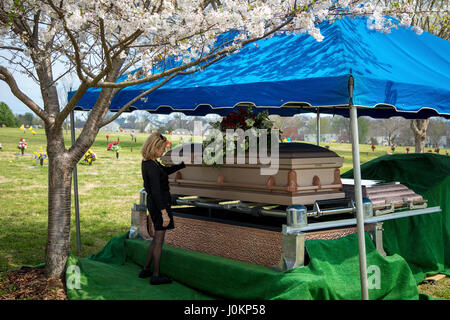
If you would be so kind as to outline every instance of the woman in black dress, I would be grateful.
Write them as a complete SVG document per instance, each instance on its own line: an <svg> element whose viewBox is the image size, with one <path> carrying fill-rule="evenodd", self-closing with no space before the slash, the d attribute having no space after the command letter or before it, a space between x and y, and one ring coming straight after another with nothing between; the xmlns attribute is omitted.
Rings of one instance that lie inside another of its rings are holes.
<svg viewBox="0 0 450 320"><path fill-rule="evenodd" d="M169 167L164 166L156 160L166 152L167 139L159 133L152 133L143 145L141 153L143 157L141 168L144 182L144 187L147 193L147 205L154 227L155 231L153 239L149 247L145 266L138 276L144 278L150 277L150 283L154 285L171 283L170 279L161 275L159 271L161 254L166 230L174 228L173 216L171 208L171 197L169 187L168 175L169 175L185 167L184 161L180 164ZM153 262L153 274L150 268L152 260Z"/></svg>

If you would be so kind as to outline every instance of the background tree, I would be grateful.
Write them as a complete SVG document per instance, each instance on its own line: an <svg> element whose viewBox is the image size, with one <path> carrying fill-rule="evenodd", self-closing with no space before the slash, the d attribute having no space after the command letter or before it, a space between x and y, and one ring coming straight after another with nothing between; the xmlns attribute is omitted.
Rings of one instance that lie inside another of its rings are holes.
<svg viewBox="0 0 450 320"><path fill-rule="evenodd" d="M383 120L383 124L387 141L388 146L393 146L398 141L396 141L399 135L399 132L403 125L403 121L404 119L400 117L391 117L393 118L385 119Z"/></svg>
<svg viewBox="0 0 450 320"><path fill-rule="evenodd" d="M415 142L415 152L418 153L423 153L425 148L426 138L426 134L430 119L413 119L415 120L411 120L410 126L414 134Z"/></svg>
<svg viewBox="0 0 450 320"><path fill-rule="evenodd" d="M447 130L445 122L440 119L436 118L430 118L430 121L427 132L427 136L429 137L429 141L432 145L433 147L436 146L444 147L444 146L441 142L442 138L447 136Z"/></svg>
<svg viewBox="0 0 450 320"><path fill-rule="evenodd" d="M12 112L7 104L3 102L0 102L0 127L4 125L8 127L18 127L20 124L19 120L16 118Z"/></svg>
<svg viewBox="0 0 450 320"><path fill-rule="evenodd" d="M25 114L21 115L17 115L17 117L20 123L24 125L24 126L28 126L32 125L33 121L35 117L34 117L33 113L27 112Z"/></svg>
<svg viewBox="0 0 450 320"><path fill-rule="evenodd" d="M370 118L366 117L359 117L358 120L358 131L359 139L360 143L367 143L368 139L368 135L370 123Z"/></svg>
<svg viewBox="0 0 450 320"><path fill-rule="evenodd" d="M156 90L178 75L196 72L230 54L236 52L245 45L283 30L309 34L320 42L323 38L315 24L324 20L334 20L342 15L367 15L373 21L376 30L383 31L393 26L385 23L385 14L399 18L401 25L409 25L415 8L408 3L383 5L379 0L351 1L307 0L300 2L293 0L275 0L253 1L242 0L218 1L193 0L189 1L164 0L158 1L88 0L4 0L0 2L0 50L10 54L1 55L0 80L6 82L15 96L35 113L45 124L49 164L48 193L48 234L46 248L45 269L47 276L63 276L70 247L70 225L71 181L73 168L93 143L100 128L115 120L136 101ZM88 89L93 87L100 88L99 96L74 144L66 147L63 134L63 123ZM115 94L125 87L150 82L154 86L128 102L112 117L105 119L110 104ZM22 90L13 75L12 70L20 69L39 84L42 95L43 109ZM77 77L76 92L65 105L61 105L57 84L70 76ZM241 31L235 38L226 42L216 42L216 36L231 30ZM124 81L116 82L122 75L128 75ZM63 71L58 72L56 66L63 67ZM140 72L128 73L139 68Z"/></svg>

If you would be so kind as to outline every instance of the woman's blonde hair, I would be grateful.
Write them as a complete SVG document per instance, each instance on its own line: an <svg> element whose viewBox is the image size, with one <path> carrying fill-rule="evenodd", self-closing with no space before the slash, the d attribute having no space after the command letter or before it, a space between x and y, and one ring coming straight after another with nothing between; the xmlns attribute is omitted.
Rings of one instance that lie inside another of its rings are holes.
<svg viewBox="0 0 450 320"><path fill-rule="evenodd" d="M162 135L161 134L156 132L152 134L148 137L141 150L141 154L142 154L144 160L156 159L157 154L156 153L156 149L161 147L167 143L167 138Z"/></svg>

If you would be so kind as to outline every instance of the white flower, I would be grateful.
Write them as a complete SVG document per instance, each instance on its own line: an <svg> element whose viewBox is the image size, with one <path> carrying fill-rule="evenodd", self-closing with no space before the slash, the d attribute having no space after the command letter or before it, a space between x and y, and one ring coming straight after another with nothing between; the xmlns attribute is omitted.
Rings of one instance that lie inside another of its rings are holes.
<svg viewBox="0 0 450 320"><path fill-rule="evenodd" d="M249 119L245 120L245 121L247 125L248 126L252 127L254 125L255 121L252 119Z"/></svg>

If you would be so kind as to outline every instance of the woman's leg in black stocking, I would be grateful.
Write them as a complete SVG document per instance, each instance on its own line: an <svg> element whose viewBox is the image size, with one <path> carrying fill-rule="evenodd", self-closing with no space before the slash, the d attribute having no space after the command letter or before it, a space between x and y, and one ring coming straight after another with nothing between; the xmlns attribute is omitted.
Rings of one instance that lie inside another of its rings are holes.
<svg viewBox="0 0 450 320"><path fill-rule="evenodd" d="M165 234L165 230L156 230L155 233L154 240L153 238L152 244L155 243L155 245L153 248L153 253L152 258L154 266L153 271L153 276L159 276L160 260L162 251L162 247L164 240Z"/></svg>
<svg viewBox="0 0 450 320"><path fill-rule="evenodd" d="M147 255L146 262L144 266L144 269L150 269L153 256L153 252L155 245L154 237L149 247Z"/></svg>

